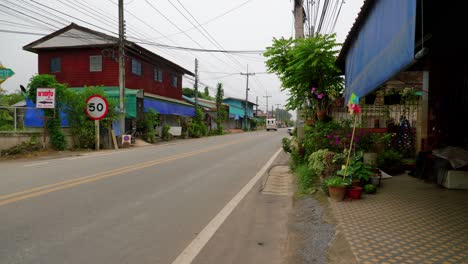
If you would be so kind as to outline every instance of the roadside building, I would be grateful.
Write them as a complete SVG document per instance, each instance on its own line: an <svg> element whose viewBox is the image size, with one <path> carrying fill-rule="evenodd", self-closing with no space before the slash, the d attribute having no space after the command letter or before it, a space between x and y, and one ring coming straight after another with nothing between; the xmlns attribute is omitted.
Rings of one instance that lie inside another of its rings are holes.
<svg viewBox="0 0 468 264"><path fill-rule="evenodd" d="M59 83L67 83L70 88L81 89L86 86L104 86L106 94L118 97L119 83L118 38L96 31L72 23L68 26L46 36L23 47L24 50L38 54L38 74L53 74ZM134 129L135 120L143 112L153 109L160 113L162 124L177 125L178 117L183 116L189 117L194 115L194 107L182 100L182 75L187 74L193 76L193 73L131 41L125 41L125 68L126 108L126 131Z"/></svg>
<svg viewBox="0 0 468 264"><path fill-rule="evenodd" d="M214 101L203 99L198 98L198 105L202 108L204 113L205 113L205 122L209 131L217 128L217 123L216 125L215 118L216 120L218 114L217 109L216 102ZM195 98L188 97L183 95L183 99L187 102L193 105L195 105ZM224 109L226 114L229 112L229 105L224 103L222 105ZM226 128L229 122L227 117L226 119L222 124L223 127Z"/></svg>
<svg viewBox="0 0 468 264"><path fill-rule="evenodd" d="M418 154L418 161L427 164L434 164L434 157L426 153L448 146L468 150L468 107L468 56L465 51L465 44L461 41L453 41L453 37L460 33L458 27L464 23L463 3L439 4L434 0L416 0L404 1L382 0L366 0L357 18L344 43L337 60L338 64L345 74L345 92L346 100L353 93L362 98L370 96L375 91L383 91L383 96L396 95L405 96L407 88L412 91L418 108L412 114L404 116L415 130L414 139L415 154ZM435 168L431 170L426 169L421 178L428 178L441 182L444 168ZM401 119L395 121L403 128L402 117L395 117ZM377 128L383 124L374 121ZM382 104L386 105L386 98Z"/></svg>
<svg viewBox="0 0 468 264"><path fill-rule="evenodd" d="M225 104L229 105L229 121L227 125L227 129L240 129L245 128L245 116L246 100L232 97L228 97L222 100ZM256 120L254 116L254 108L257 104L249 101L247 104L247 117L249 124L250 128L254 127Z"/></svg>

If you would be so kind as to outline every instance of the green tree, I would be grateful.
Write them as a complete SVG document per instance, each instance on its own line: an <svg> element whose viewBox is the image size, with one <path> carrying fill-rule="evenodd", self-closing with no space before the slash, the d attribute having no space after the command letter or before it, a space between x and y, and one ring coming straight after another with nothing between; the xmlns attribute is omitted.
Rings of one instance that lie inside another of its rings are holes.
<svg viewBox="0 0 468 264"><path fill-rule="evenodd" d="M158 112L153 109L149 108L149 112L145 112L143 118L140 118L137 123L138 130L142 131L143 136L142 136L144 140L150 143L152 143L156 142L156 132L155 127L159 125L159 116Z"/></svg>
<svg viewBox="0 0 468 264"><path fill-rule="evenodd" d="M339 44L336 44L335 35L318 35L303 39L278 39L274 38L272 46L268 47L264 55L267 59L266 63L269 73L276 73L282 83L282 90L287 90L291 94L285 107L289 110L302 109L307 106L308 110L315 109L326 108L331 100L339 94L343 89L343 80L340 71L336 65L336 58ZM311 88L315 88L312 93Z"/></svg>
<svg viewBox="0 0 468 264"><path fill-rule="evenodd" d="M57 82L54 76L45 74L41 75L36 75L31 78L28 87L28 98L32 100L36 104L36 94L37 88L55 88L55 105L56 109L44 109L44 116L46 119L47 130L50 135L50 140L54 149L59 150L64 150L66 146L66 142L64 134L61 128L61 120L59 112L55 110L65 109L66 104L64 104L65 99L68 92L66 85Z"/></svg>
<svg viewBox="0 0 468 264"><path fill-rule="evenodd" d="M226 119L227 114L223 105L222 106L224 96L224 92L222 83L218 83L217 85L216 102L217 115L215 121L217 125L216 133L220 135L222 134L224 129L223 128L222 124L225 119Z"/></svg>
<svg viewBox="0 0 468 264"><path fill-rule="evenodd" d="M190 88L183 88L182 90L182 94L185 96L192 98L196 97L195 96L195 90ZM201 98L201 94L202 93L198 92L198 97Z"/></svg>
<svg viewBox="0 0 468 264"><path fill-rule="evenodd" d="M213 99L209 94L209 92L208 87L205 87L204 91L202 94L199 90L198 93L198 98L209 100L213 100ZM195 90L191 88L183 88L182 90L182 94L185 96L192 98L195 98Z"/></svg>
<svg viewBox="0 0 468 264"><path fill-rule="evenodd" d="M205 136L207 133L207 128L204 122L205 121L204 116L205 116L203 111L199 106L195 111L195 116L193 117L191 125L189 129L189 133L191 137L193 137L197 138Z"/></svg>
<svg viewBox="0 0 468 264"><path fill-rule="evenodd" d="M111 99L106 96L102 87L90 86L91 87L86 87L82 90L78 91L68 88L66 96L63 101L66 106L64 110L67 115L70 128L75 145L78 148L95 148L95 134L94 121L89 118L85 113L84 109L87 107L86 100L92 95L97 94L107 99L109 106L109 110L105 118L100 120L100 126L103 127L110 128L113 121L117 120L119 116L116 110L115 110L119 102L115 99Z"/></svg>
<svg viewBox="0 0 468 264"><path fill-rule="evenodd" d="M18 92L7 94L3 91L0 90L0 131L9 131L14 129L14 109L10 108L1 108L1 106L3 106L7 107L12 105L24 99L24 97L21 92L18 91Z"/></svg>

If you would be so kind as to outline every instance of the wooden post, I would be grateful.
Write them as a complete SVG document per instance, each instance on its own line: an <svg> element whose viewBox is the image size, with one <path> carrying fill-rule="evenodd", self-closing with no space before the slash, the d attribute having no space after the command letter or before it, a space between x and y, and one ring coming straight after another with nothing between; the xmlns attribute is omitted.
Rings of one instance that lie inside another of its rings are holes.
<svg viewBox="0 0 468 264"><path fill-rule="evenodd" d="M45 149L47 145L46 143L47 131L47 117L46 119L45 114L44 112L43 123L43 149Z"/></svg>
<svg viewBox="0 0 468 264"><path fill-rule="evenodd" d="M99 120L95 120L95 134L96 132L95 136L96 138L95 140L96 144L95 149L98 150L100 149L100 133L99 124Z"/></svg>
<svg viewBox="0 0 468 264"><path fill-rule="evenodd" d="M114 147L114 149L118 150L116 149L118 149L118 145L117 140L115 135L114 130L113 131L111 127L111 135Z"/></svg>

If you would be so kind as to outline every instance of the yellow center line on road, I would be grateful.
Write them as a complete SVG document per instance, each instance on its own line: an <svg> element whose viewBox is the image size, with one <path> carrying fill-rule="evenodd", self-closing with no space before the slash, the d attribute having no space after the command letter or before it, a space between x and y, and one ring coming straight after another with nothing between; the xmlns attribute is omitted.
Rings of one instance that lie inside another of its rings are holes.
<svg viewBox="0 0 468 264"><path fill-rule="evenodd" d="M242 139L223 144L205 148L198 150L176 155L170 157L141 163L107 171L87 176L83 176L75 179L67 180L56 183L33 188L26 190L0 196L0 206L12 203L30 198L61 190L88 183L123 174L123 173L130 172L149 167L179 159L194 156L203 153L209 152L220 148L239 143L243 141L252 140L252 137L247 139Z"/></svg>

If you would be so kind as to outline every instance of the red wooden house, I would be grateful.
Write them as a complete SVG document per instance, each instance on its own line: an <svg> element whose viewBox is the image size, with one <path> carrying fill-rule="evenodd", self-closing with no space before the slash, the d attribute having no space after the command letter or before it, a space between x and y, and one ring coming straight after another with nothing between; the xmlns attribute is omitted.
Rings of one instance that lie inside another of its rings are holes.
<svg viewBox="0 0 468 264"><path fill-rule="evenodd" d="M46 36L23 47L23 49L38 54L38 74L53 74L58 82L65 83L72 88L102 85L111 94L115 95L119 85L118 38L107 35L72 23L68 26ZM194 75L193 73L170 61L130 41L125 41L125 88L129 91L126 96L126 115L129 120L137 117L139 110L152 108L158 111L161 115L163 122L175 125L175 120L180 116L194 116L194 107L182 100L182 78L183 74ZM135 89L141 91L136 93Z"/></svg>

